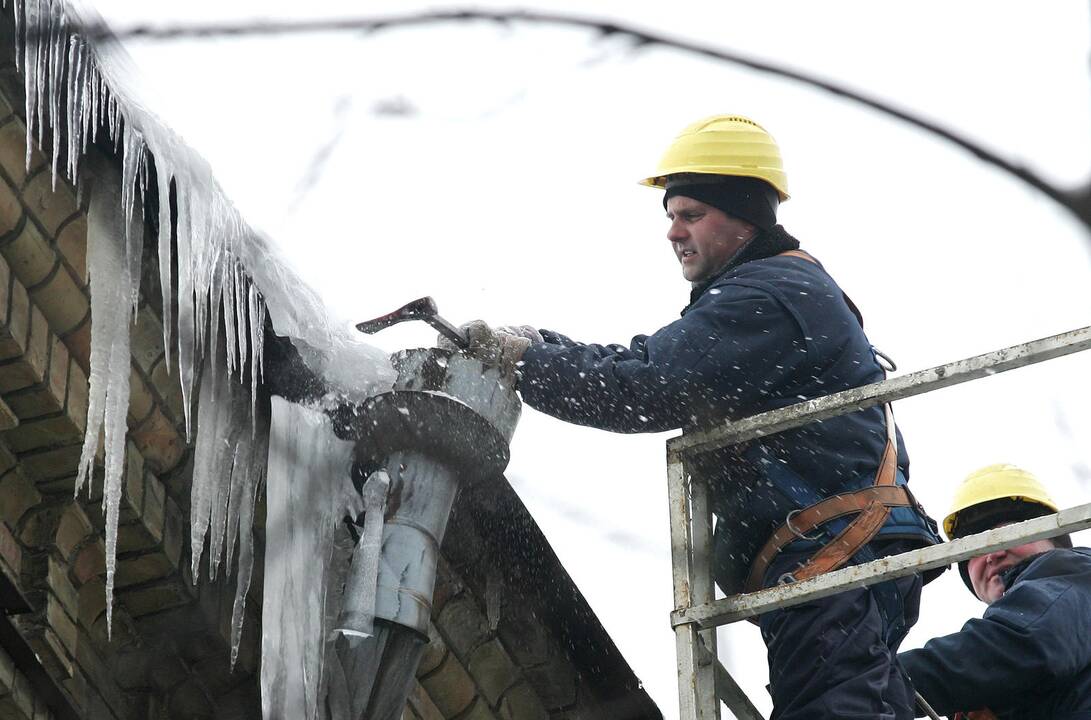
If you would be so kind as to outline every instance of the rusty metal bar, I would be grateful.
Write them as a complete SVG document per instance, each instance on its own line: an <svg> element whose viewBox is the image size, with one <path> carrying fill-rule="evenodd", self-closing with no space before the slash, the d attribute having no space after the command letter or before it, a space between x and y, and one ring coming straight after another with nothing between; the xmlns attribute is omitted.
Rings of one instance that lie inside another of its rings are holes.
<svg viewBox="0 0 1091 720"><path fill-rule="evenodd" d="M681 456L668 453L668 489L670 508L672 567L675 606L680 609L689 608L693 605L692 588L692 527L689 500L686 488L686 470ZM707 706L702 706L702 697L698 690L698 678L701 660L700 651L700 638L697 625L690 624L683 626L675 626L680 720L708 720Z"/></svg>
<svg viewBox="0 0 1091 720"><path fill-rule="evenodd" d="M672 623L676 627L692 623L703 629L739 621L775 609L787 608L854 588L863 587L887 580L944 566L1000 549L1012 547L1037 540L1074 532L1091 527L1091 504L1084 504L1049 515L967 536L950 542L883 558L864 564L848 567L793 584L777 586L752 593L736 595L693 607L681 607L672 613Z"/></svg>
<svg viewBox="0 0 1091 720"><path fill-rule="evenodd" d="M731 710L737 720L766 720L760 712L751 702L742 689L715 655L702 645L702 662L707 663L714 668L716 696Z"/></svg>
<svg viewBox="0 0 1091 720"><path fill-rule="evenodd" d="M691 528L690 535L691 599L697 604L706 604L715 600L715 593L711 561L713 522L707 482L686 473L689 495ZM708 720L720 720L720 707L717 701L715 665L717 654L716 628L708 628L699 633L702 647L705 652L698 666L696 688L700 705L709 708Z"/></svg>
<svg viewBox="0 0 1091 720"><path fill-rule="evenodd" d="M668 452L692 454L713 450L881 404L1040 362L1091 348L1091 326L1014 346L857 388L847 390L720 425L706 431L683 434L667 441Z"/></svg>

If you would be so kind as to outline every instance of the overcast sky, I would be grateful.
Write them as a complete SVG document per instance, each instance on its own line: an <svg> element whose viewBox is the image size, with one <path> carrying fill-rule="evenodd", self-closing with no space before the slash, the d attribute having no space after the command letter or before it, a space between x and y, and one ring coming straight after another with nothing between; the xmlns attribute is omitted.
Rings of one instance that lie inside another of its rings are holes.
<svg viewBox="0 0 1091 720"><path fill-rule="evenodd" d="M661 48L634 50L622 39L548 26L460 23L381 32L127 44L139 67L159 90L155 110L210 160L225 188L252 224L270 234L344 322L376 316L421 295L433 295L447 319L534 324L592 342L625 342L675 319L689 292L668 245L659 192L638 186L679 128L704 115L726 112L748 114L780 141L792 192L780 219L827 267L863 310L870 339L909 372L1089 324L1091 259L1089 235L1050 201L947 144L864 108L797 84ZM1077 184L1091 175L1087 4L994 2L800 3L542 2L526 7L610 18L788 65L861 89L955 129L1060 184ZM597 614L667 717L677 717L667 510L663 435L621 436L561 424L526 408L507 474ZM1005 460L1039 473L1064 506L1086 502L1091 475L1083 441L1091 430L1090 357L1076 356L898 403L895 409L911 455L913 489L937 519L945 515L954 484L976 467ZM103 0L95 4L112 23L359 15L430 7L422 3L130 2ZM906 646L953 629L981 610L952 571L925 589L923 615ZM764 652L756 629L745 623L723 634L721 655L759 707L766 708ZM386 350L433 343L434 334L422 325L397 328L374 338ZM507 3L477 2L476 7L510 8Z"/></svg>

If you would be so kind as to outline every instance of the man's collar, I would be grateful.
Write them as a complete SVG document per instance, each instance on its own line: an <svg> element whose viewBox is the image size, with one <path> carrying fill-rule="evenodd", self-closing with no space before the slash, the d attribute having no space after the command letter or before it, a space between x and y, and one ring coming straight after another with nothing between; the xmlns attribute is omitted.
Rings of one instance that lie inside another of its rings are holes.
<svg viewBox="0 0 1091 720"><path fill-rule="evenodd" d="M723 268L709 279L692 285L689 305L682 311L682 315L714 284L729 273L747 262L771 257L787 251L799 249L800 245L799 241L788 233L780 224L769 230L757 230L753 238L730 258Z"/></svg>
<svg viewBox="0 0 1091 720"><path fill-rule="evenodd" d="M1053 549L1032 555L1025 558L1018 563L1004 570L1000 573L1001 579L1005 587L1005 591L1011 587L1031 563L1049 552L1053 552Z"/></svg>

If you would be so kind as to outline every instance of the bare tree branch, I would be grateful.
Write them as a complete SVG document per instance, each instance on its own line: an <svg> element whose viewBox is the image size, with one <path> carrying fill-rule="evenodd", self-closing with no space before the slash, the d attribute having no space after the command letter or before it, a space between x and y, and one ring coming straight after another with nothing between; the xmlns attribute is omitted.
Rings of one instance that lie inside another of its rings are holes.
<svg viewBox="0 0 1091 720"><path fill-rule="evenodd" d="M571 26L593 30L604 36L626 36L639 46L660 46L744 67L802 83L852 101L899 120L956 145L982 161L1014 177L1040 192L1072 213L1086 227L1091 231L1091 186L1069 191L1056 187L1025 167L1013 163L962 135L918 115L840 84L766 61L613 21L561 14L520 10L496 11L469 9L455 9L371 18L340 18L309 20L246 20L232 23L159 25L136 25L120 28L110 28L103 25L88 26L78 29L78 33L90 39L123 38L173 39L291 34L338 31L374 32L396 28L448 22L489 21L504 24L519 22Z"/></svg>

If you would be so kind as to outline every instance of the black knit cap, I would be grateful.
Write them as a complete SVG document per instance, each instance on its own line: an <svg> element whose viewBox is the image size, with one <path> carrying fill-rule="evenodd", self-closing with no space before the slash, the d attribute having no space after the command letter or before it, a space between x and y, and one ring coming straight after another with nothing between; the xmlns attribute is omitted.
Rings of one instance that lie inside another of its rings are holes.
<svg viewBox="0 0 1091 720"><path fill-rule="evenodd" d="M729 215L746 221L766 231L776 226L776 215L779 204L779 194L770 184L758 178L688 173L668 177L663 203L665 209L670 198L679 195L694 199L716 208Z"/></svg>

